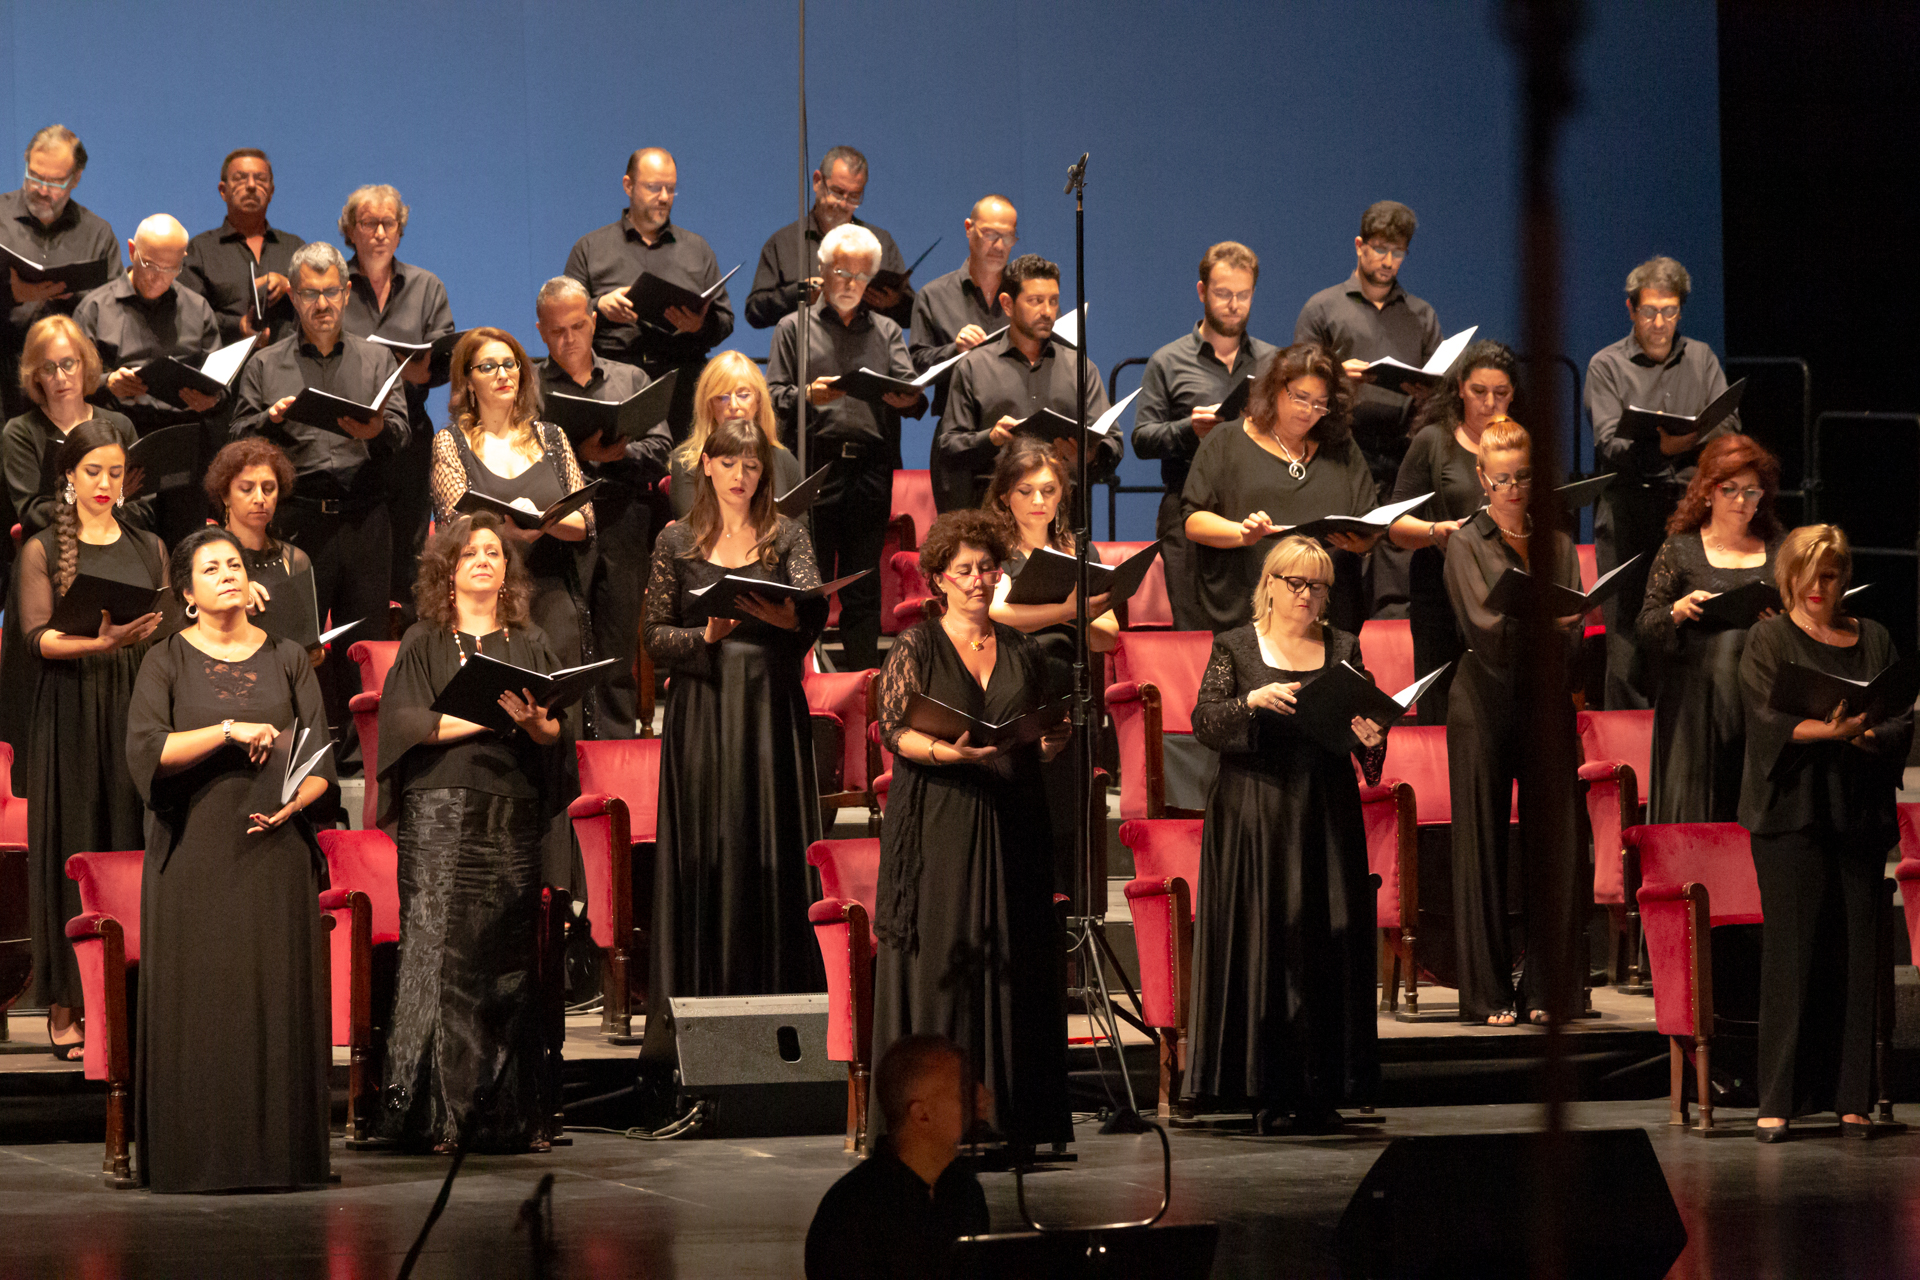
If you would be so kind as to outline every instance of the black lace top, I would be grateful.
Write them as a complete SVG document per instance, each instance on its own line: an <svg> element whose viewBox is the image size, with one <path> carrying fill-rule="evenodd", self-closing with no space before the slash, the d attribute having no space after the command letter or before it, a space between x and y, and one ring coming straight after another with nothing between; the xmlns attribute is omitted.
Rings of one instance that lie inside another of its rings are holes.
<svg viewBox="0 0 1920 1280"><path fill-rule="evenodd" d="M1672 604L1697 589L1720 593L1740 587L1756 580L1773 581L1776 555L1782 540L1778 537L1766 544L1764 564L1750 568L1721 568L1708 561L1700 529L1667 536L1651 565L1643 607L1635 624L1636 637L1641 645L1670 651L1675 645L1678 629L1671 615Z"/></svg>
<svg viewBox="0 0 1920 1280"><path fill-rule="evenodd" d="M645 600L642 638L648 654L669 672L707 678L714 674L709 647L704 638L704 619L691 626L682 623L695 621L686 592L710 586L724 576L756 577L809 589L821 585L810 538L803 525L780 515L772 541L773 565L758 561L736 568L726 568L699 556L690 525L681 521L667 527L655 542ZM805 602L799 607L799 631L789 633L753 619L741 622L726 639L767 643L783 640L801 649L811 646L824 626L828 603L823 599Z"/></svg>
<svg viewBox="0 0 1920 1280"><path fill-rule="evenodd" d="M1314 671L1289 671L1273 667L1266 662L1255 627L1250 625L1217 635L1192 715L1195 736L1202 744L1225 755L1245 755L1269 750L1274 735L1293 735L1287 717L1263 713L1249 705L1246 695L1270 683L1312 682L1328 669L1344 661L1369 678L1355 637L1330 626L1323 627L1325 662ZM1369 785L1379 782L1386 752L1384 739L1379 747L1354 749Z"/></svg>

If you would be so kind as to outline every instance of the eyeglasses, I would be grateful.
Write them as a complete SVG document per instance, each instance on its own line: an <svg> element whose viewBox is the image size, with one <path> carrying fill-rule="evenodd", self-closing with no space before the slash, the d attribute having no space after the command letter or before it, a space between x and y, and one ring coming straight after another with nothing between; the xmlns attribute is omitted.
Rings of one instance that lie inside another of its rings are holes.
<svg viewBox="0 0 1920 1280"><path fill-rule="evenodd" d="M978 580L984 585L991 586L996 584L1003 575L1003 570L997 566L959 573L949 572L943 575L957 583L963 583L970 580Z"/></svg>
<svg viewBox="0 0 1920 1280"><path fill-rule="evenodd" d="M1534 477L1530 469L1524 469L1510 475L1487 476L1489 489L1494 492L1499 492L1509 488L1520 487L1530 487Z"/></svg>
<svg viewBox="0 0 1920 1280"><path fill-rule="evenodd" d="M847 271L841 268L835 267L829 273L835 278L844 282L853 282L866 283L871 281L876 273L872 272L856 273Z"/></svg>
<svg viewBox="0 0 1920 1280"><path fill-rule="evenodd" d="M171 265L159 264L140 256L135 256L134 261L135 266L145 271L170 277L180 275L184 268L184 262Z"/></svg>
<svg viewBox="0 0 1920 1280"><path fill-rule="evenodd" d="M310 305L323 299L330 303L336 302L342 298L347 291L344 287L337 286L322 290L304 289L293 290L293 295L297 300Z"/></svg>
<svg viewBox="0 0 1920 1280"><path fill-rule="evenodd" d="M1330 407L1328 402L1323 400L1314 400L1304 394L1289 388L1286 393L1292 401L1301 408L1315 415L1324 415L1329 412Z"/></svg>
<svg viewBox="0 0 1920 1280"><path fill-rule="evenodd" d="M1225 306L1236 302L1242 305L1249 305L1254 295L1254 291L1250 289L1236 292L1222 288L1208 290L1208 296L1216 305Z"/></svg>
<svg viewBox="0 0 1920 1280"><path fill-rule="evenodd" d="M1730 501L1743 502L1756 502L1764 496L1764 490L1759 487L1741 487L1731 481L1717 485L1718 494Z"/></svg>
<svg viewBox="0 0 1920 1280"><path fill-rule="evenodd" d="M243 187L250 186L263 188L271 188L273 184L272 178L267 175L259 175L247 173L241 174L231 174L224 179L227 185L234 187Z"/></svg>
<svg viewBox="0 0 1920 1280"><path fill-rule="evenodd" d="M663 195L672 198L677 194L677 184L640 182L635 184L637 189L651 196L657 197Z"/></svg>
<svg viewBox="0 0 1920 1280"><path fill-rule="evenodd" d="M1331 584L1324 581L1309 579L1302 577L1272 573L1269 577L1284 584L1294 595L1309 594L1315 597L1321 597L1329 594Z"/></svg>
<svg viewBox="0 0 1920 1280"><path fill-rule="evenodd" d="M59 360L49 360L44 362L37 367L37 372L42 375L50 377L56 374L71 374L79 367L80 361L75 357L70 356Z"/></svg>
<svg viewBox="0 0 1920 1280"><path fill-rule="evenodd" d="M384 232L390 234L398 230L399 224L397 218L371 219L357 219L356 226L363 232L369 234Z"/></svg>
<svg viewBox="0 0 1920 1280"><path fill-rule="evenodd" d="M51 192L71 191L81 176L77 168L66 179L57 181L36 176L29 167L24 172L25 185Z"/></svg>
<svg viewBox="0 0 1920 1280"><path fill-rule="evenodd" d="M740 387L729 391L716 392L709 398L716 402L730 403L751 404L757 399L757 391L751 387Z"/></svg>
<svg viewBox="0 0 1920 1280"><path fill-rule="evenodd" d="M1680 307L1676 305L1670 305L1662 307L1655 307L1651 305L1644 305L1635 309L1635 316L1643 321L1652 322L1658 320L1664 320L1669 321L1676 320L1680 313Z"/></svg>
<svg viewBox="0 0 1920 1280"><path fill-rule="evenodd" d="M1009 248L1017 242L1018 238L1016 234L1009 232L1005 233L993 230L980 229L975 232L984 243L990 246L1004 246Z"/></svg>
<svg viewBox="0 0 1920 1280"><path fill-rule="evenodd" d="M490 360L468 366L468 372L477 373L484 377L489 377L498 372L516 373L519 368L519 362L515 359L511 357L499 360Z"/></svg>
<svg viewBox="0 0 1920 1280"><path fill-rule="evenodd" d="M863 203L864 192L848 192L823 181L820 192L821 198L831 198L834 202L849 208L857 208Z"/></svg>
<svg viewBox="0 0 1920 1280"><path fill-rule="evenodd" d="M1369 252L1378 257L1393 261L1401 261L1406 257L1408 251L1405 246L1386 245L1366 240L1363 245Z"/></svg>

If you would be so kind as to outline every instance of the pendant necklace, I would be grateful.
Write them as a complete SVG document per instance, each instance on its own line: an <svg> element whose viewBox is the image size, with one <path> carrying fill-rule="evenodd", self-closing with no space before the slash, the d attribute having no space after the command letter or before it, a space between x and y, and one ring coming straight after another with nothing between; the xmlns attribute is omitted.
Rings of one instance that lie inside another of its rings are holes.
<svg viewBox="0 0 1920 1280"><path fill-rule="evenodd" d="M1297 480L1304 480L1306 473L1306 456L1304 452L1300 457L1296 458L1281 440L1276 429L1271 437L1285 458L1290 476Z"/></svg>
<svg viewBox="0 0 1920 1280"><path fill-rule="evenodd" d="M453 630L460 666L464 668L469 658L461 639L462 634L456 626ZM481 636L475 635L473 652L478 655L484 651ZM506 639L506 630L502 628L502 639Z"/></svg>

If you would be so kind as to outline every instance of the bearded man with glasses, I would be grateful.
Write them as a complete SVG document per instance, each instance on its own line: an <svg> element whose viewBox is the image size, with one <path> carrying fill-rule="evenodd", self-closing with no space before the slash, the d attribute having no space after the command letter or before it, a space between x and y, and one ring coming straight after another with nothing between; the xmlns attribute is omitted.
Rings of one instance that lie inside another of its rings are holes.
<svg viewBox="0 0 1920 1280"><path fill-rule="evenodd" d="M754 328L770 328L797 309L803 283L810 303L817 299L822 280L807 273L825 236L841 225L856 225L870 232L880 245L881 257L874 270L895 273L904 279L898 286L870 286L864 303L869 309L890 319L904 331L912 320L915 298L903 257L890 233L857 217L868 182L868 161L862 153L851 146L836 146L826 153L811 179L816 202L805 219L778 230L764 244L745 309L748 322ZM806 253L802 253L801 236L805 235Z"/></svg>
<svg viewBox="0 0 1920 1280"><path fill-rule="evenodd" d="M1634 620L1645 591L1651 560L1666 536L1666 523L1697 471L1701 449L1713 439L1741 431L1737 413L1709 432L1635 440L1620 434L1619 423L1628 406L1680 415L1694 416L1728 388L1719 359L1705 343L1680 337L1680 319L1692 282L1682 263L1659 255L1635 267L1626 280L1626 304L1632 328L1627 336L1596 353L1589 362L1584 396L1593 431L1596 469L1617 475L1596 506L1594 527L1598 568L1603 573L1639 554L1645 558L1627 570L1621 588L1605 606L1607 636L1606 709L1647 708L1656 694L1634 636Z"/></svg>

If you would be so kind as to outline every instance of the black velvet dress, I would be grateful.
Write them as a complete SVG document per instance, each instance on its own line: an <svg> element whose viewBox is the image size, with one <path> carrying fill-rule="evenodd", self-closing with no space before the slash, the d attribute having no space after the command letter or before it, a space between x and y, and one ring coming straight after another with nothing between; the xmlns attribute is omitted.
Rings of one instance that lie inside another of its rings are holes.
<svg viewBox="0 0 1920 1280"><path fill-rule="evenodd" d="M323 881L321 855L304 815L270 831L247 835L248 813L279 810L279 781L253 767L240 746L226 745L189 769L162 776L159 764L166 736L232 720L285 727L296 722L327 740L322 698L305 650L292 642L267 638L248 659L217 661L178 633L154 645L141 668L129 716L125 758L149 807L143 871L135 1103L140 1180L156 1192L204 1192L322 1187L327 1182L330 1048L326 940L315 898ZM338 800L331 752L313 772L329 783L322 807Z"/></svg>
<svg viewBox="0 0 1920 1280"><path fill-rule="evenodd" d="M80 1007L84 1001L74 951L63 930L80 911L79 886L66 875L65 862L75 852L138 849L145 844L141 798L127 769L124 748L129 704L142 660L154 642L150 639L106 653L56 661L35 656L59 597L51 577L59 553L50 528L28 540L17 563L21 668L31 676L25 748L14 760L14 791L27 800L34 1002ZM80 543L77 572L154 587L165 583L164 552L156 536L123 526L120 538L105 546Z"/></svg>
<svg viewBox="0 0 1920 1280"><path fill-rule="evenodd" d="M380 825L397 843L401 925L395 1013L387 1048L384 1135L410 1146L463 1142L469 1150L519 1151L545 1135L546 1070L539 1030L537 929L542 885L564 875L571 843L565 808L577 792L572 740L565 730L555 744L541 747L518 729L508 736L488 732L440 745L427 741L439 719L430 704L461 667L462 655L478 651L532 671L551 671L559 666L538 627L518 625L477 638L420 621L408 630L388 677L380 703Z"/></svg>
<svg viewBox="0 0 1920 1280"><path fill-rule="evenodd" d="M1648 799L1649 823L1731 822L1737 820L1744 761L1746 723L1739 673L1748 630L1718 627L1705 621L1674 624L1670 610L1675 601L1698 589L1722 593L1758 580L1772 582L1779 539L1767 544L1764 565L1748 568L1721 569L1708 562L1699 529L1668 536L1654 559L1635 633L1643 650L1659 656L1659 690L1655 706Z"/></svg>
<svg viewBox="0 0 1920 1280"><path fill-rule="evenodd" d="M1194 712L1195 736L1220 753L1220 767L1205 813L1194 946L1189 1094L1233 1110L1249 1106L1317 1116L1339 1105L1369 1103L1379 1076L1375 1036L1376 908L1353 760L1299 732L1289 717L1257 711L1245 702L1249 692L1275 682L1311 682L1342 661L1364 672L1355 636L1326 627L1324 666L1313 671L1285 671L1266 664L1253 625L1217 635ZM1369 778L1378 779L1385 746L1361 753Z"/></svg>
<svg viewBox="0 0 1920 1280"><path fill-rule="evenodd" d="M824 990L820 959L807 917L812 898L806 848L822 834L809 711L802 682L802 658L825 622L826 601L813 600L798 608L799 628L793 632L749 618L716 645L704 642L704 618L694 625L686 592L709 586L727 574L815 587L819 582L809 536L802 525L779 516L772 545L776 562L726 570L699 555L689 523L670 525L655 543L645 606L644 644L659 668L671 677L664 719L658 815L647 1044L650 1055L672 1043L652 1030L667 1026L670 997L744 996Z"/></svg>
<svg viewBox="0 0 1920 1280"><path fill-rule="evenodd" d="M996 1124L1011 1141L1034 1145L1071 1140L1072 1127L1066 1092L1066 1040L1062 936L1052 905L1052 837L1037 745L972 764L920 765L897 754L884 822L874 924L878 939L873 1034L875 1060L907 1033L934 1033L951 1037L968 1052L975 1077L993 1092ZM996 624L998 659L984 690L968 671L937 618L903 632L890 651L880 677L880 725L889 750L897 750L908 697L918 691L994 723L1016 716L1045 700L1047 675L1037 644L1014 629ZM869 1112L876 1129L882 1123L877 1105Z"/></svg>

